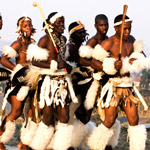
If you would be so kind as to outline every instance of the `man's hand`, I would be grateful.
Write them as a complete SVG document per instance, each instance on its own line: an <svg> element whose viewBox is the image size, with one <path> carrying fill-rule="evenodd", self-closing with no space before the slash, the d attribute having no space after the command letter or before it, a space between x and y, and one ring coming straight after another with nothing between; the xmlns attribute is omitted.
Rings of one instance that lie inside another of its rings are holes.
<svg viewBox="0 0 150 150"><path fill-rule="evenodd" d="M118 60L117 60L114 65L115 65L115 69L118 70L120 70L122 67L122 61Z"/></svg>
<svg viewBox="0 0 150 150"><path fill-rule="evenodd" d="M130 60L129 58L129 62L132 66L133 62L134 60L135 62L136 58L131 58Z"/></svg>

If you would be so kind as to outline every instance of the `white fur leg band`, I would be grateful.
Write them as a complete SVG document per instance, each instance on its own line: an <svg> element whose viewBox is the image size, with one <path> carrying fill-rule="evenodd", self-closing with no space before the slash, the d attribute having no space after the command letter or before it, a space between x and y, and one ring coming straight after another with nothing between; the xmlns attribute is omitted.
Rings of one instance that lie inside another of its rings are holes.
<svg viewBox="0 0 150 150"><path fill-rule="evenodd" d="M103 62L103 71L106 73L110 75L113 75L117 73L117 70L116 70L114 65L116 60L115 58L105 58Z"/></svg>

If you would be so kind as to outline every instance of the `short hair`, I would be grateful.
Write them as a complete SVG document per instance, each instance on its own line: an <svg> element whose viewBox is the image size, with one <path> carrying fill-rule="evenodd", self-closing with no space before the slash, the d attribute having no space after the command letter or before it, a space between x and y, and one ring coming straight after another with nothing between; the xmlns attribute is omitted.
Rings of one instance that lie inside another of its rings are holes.
<svg viewBox="0 0 150 150"><path fill-rule="evenodd" d="M116 16L114 20L114 23L122 21L123 15L121 14L117 16ZM126 14L125 19L130 19Z"/></svg>
<svg viewBox="0 0 150 150"><path fill-rule="evenodd" d="M100 14L96 16L95 19L95 24L99 23L98 22L98 20L108 20L107 16L103 14Z"/></svg>

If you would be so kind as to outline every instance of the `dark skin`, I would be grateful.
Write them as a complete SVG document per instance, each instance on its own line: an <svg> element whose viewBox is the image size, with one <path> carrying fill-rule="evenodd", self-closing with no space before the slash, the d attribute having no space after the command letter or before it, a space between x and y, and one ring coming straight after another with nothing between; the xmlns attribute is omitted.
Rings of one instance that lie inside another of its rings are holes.
<svg viewBox="0 0 150 150"><path fill-rule="evenodd" d="M26 32L27 37L24 37L24 42L22 42L21 38L20 38L11 44L11 46L15 51L22 51L26 52L27 49L29 44L31 44L32 40L31 38L32 30L33 29L32 25L30 21L24 21L21 26L21 32ZM24 105L24 101L21 101L17 100L17 96L16 95L14 96L15 95L11 96L11 107L12 107L11 111L8 115L6 119L6 122L10 120L10 121L14 121L15 120L22 115ZM1 60L1 64L7 68L11 70L13 70L15 69L15 65L11 62L7 56L2 56ZM20 52L18 53L18 57L16 59L16 64L20 64L24 66L25 65L29 62L26 61L26 53ZM5 149L5 148L3 144L4 143L0 143L0 148ZM0 132L1 132L1 135L4 131L3 127ZM24 150L27 149L25 146Z"/></svg>
<svg viewBox="0 0 150 150"><path fill-rule="evenodd" d="M39 40L38 45L39 47L47 49L49 52L49 58L47 62L43 61L38 62L34 60L32 62L33 65L43 68L50 68L50 64L51 60L53 60L57 61L57 53L55 49L51 39L48 33L45 34L47 35L45 35ZM43 115L43 123L47 125L47 126L52 125L54 125L54 110L53 106L46 106L46 104L43 110L42 109ZM59 105L57 106L58 118L61 123L67 123L69 119L69 104L68 106L67 102L63 108ZM54 27L53 30L58 39L60 37L64 31L64 17L60 17L56 19L56 20L52 26ZM58 69L62 69L66 67L66 63L63 61L61 61L58 65ZM64 36L64 40L66 41L66 39ZM68 98L69 97L65 98L68 99Z"/></svg>
<svg viewBox="0 0 150 150"><path fill-rule="evenodd" d="M121 25L115 27L116 34L112 36L108 39L102 42L101 46L107 51L110 53L110 57L118 59L119 51L120 38L121 30ZM126 22L124 25L123 36L122 49L121 53L121 57L123 57L130 56L133 52L133 42L136 40L130 35L131 29L131 22ZM124 103L122 103L122 107L125 112L128 119L129 125L134 126L138 124L138 118L139 120L138 113L138 109L136 105L132 102L128 102L126 107ZM105 108L105 119L103 123L107 128L111 128L114 123L117 116L117 107L112 107L110 106L109 108ZM120 70L122 67L122 61L120 60L116 60L115 64L115 68L118 70ZM130 59L129 63L130 61L131 65L135 59ZM132 106L132 107L129 106L133 105Z"/></svg>
<svg viewBox="0 0 150 150"><path fill-rule="evenodd" d="M97 44L98 44L102 45L101 44L104 40L108 39L108 36L106 35L109 27L109 24L107 19L103 20L97 20L97 21L95 25L96 30L97 32L92 38L88 40L86 45L88 45L94 48ZM102 69L101 67L101 63L99 66L99 61L95 59L92 59L91 63L90 64L93 69L100 71Z"/></svg>

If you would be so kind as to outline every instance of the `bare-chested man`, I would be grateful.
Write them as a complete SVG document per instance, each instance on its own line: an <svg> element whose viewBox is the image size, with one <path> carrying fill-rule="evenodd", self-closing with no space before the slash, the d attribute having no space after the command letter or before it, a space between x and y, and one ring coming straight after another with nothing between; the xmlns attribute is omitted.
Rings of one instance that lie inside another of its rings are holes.
<svg viewBox="0 0 150 150"><path fill-rule="evenodd" d="M98 102L98 105L101 104L105 110L105 117L104 122L97 127L92 134L88 142L91 149L97 150L97 149L101 150L105 150L106 145L117 144L117 138L119 138L114 130L115 126L115 121L117 117L117 108L119 105L123 109L126 114L129 123L128 134L130 142L130 150L145 150L146 134L146 130L144 126L139 126L138 123L139 120L137 102L138 104L139 99L135 97L134 92L136 93L136 90L131 81L130 72L134 72L139 71L144 68L137 68L138 59L141 58L145 59L142 51L142 47L139 43L135 41L134 37L130 35L132 24L132 20L126 16L125 19L123 34L123 43L121 53L121 60L118 59L119 53L120 37L121 33L122 15L118 15L114 21L114 26L116 33L112 36L103 42L102 41L101 47L98 51L104 51L108 52L108 58L103 59L103 66L102 63L99 63L99 70L102 70L109 75L109 80L104 86L101 93L101 96ZM142 141L141 139L142 136Z"/></svg>
<svg viewBox="0 0 150 150"><path fill-rule="evenodd" d="M66 75L65 69L66 67L66 62L64 52L65 54L65 48L66 38L63 36L65 19L63 14L58 12L54 12L49 15L47 19L47 22L51 31L52 36L57 47L58 51L56 49L48 32L47 28L43 28L46 30L46 34L39 39L38 46L33 45L28 49L29 53L27 60L28 59L32 60L32 64L31 69L29 72L31 78L35 81L35 77L37 77L37 82L33 85L33 82L31 81L32 86L36 86L38 103L42 113L42 118L34 137L30 145L34 149L39 149L43 150L47 148L48 149L55 149L60 150L64 149L65 150L71 146L72 132L73 128L72 125L68 125L69 117L69 111L70 95L72 99L77 101L75 96L69 79ZM55 126L55 117L54 115L56 111L58 120L57 124ZM55 134L53 133L55 129Z"/></svg>
<svg viewBox="0 0 150 150"><path fill-rule="evenodd" d="M4 47L3 51L3 55L1 59L1 64L13 72L11 74L11 79L13 79L14 74L20 69L24 66L28 64L28 63L26 60L26 51L28 47L28 45L34 42L35 42L31 37L35 31L34 27L33 29L32 20L28 17L22 17L18 20L17 25L17 33L19 33L19 35L18 39L14 42L12 43L10 47L8 46ZM5 149L3 143L5 143L13 136L15 129L15 122L14 122L17 118L21 116L23 109L25 101L25 99L28 93L29 89L29 87L27 86L22 86L21 84L17 84L15 85L10 85L10 87L7 91L4 98L4 100L5 102L9 95L10 99L11 107L12 108L11 111L5 119L3 120L0 132L1 132L0 144L0 148L3 149ZM16 65L11 62L10 59L10 58L14 57L16 60Z"/></svg>

